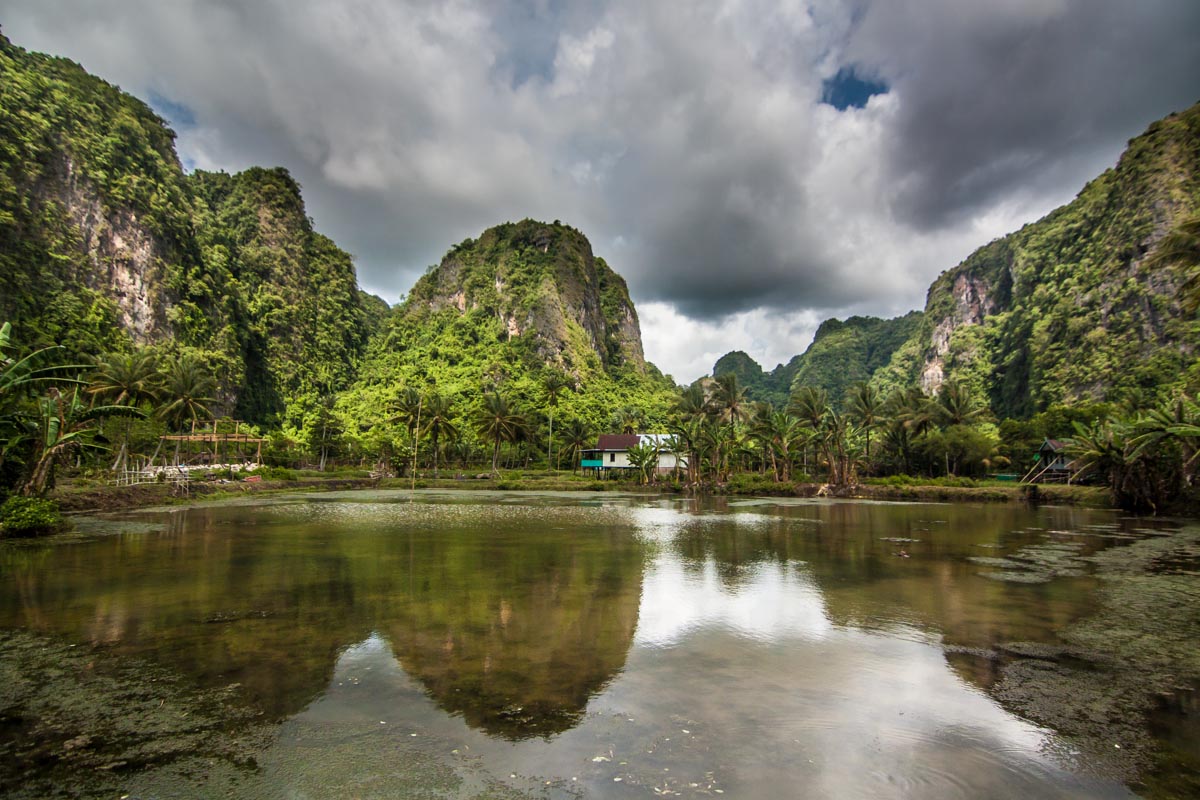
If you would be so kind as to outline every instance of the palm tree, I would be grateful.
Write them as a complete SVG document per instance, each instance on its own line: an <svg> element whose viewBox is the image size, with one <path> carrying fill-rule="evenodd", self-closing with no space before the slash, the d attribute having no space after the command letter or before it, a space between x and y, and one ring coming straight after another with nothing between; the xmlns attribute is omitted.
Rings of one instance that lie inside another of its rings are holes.
<svg viewBox="0 0 1200 800"><path fill-rule="evenodd" d="M111 353L97 359L95 369L90 377L88 390L94 404L96 400L102 398L112 405L123 405L139 408L145 403L154 401L159 397L161 379L156 358L151 351L144 349L128 353ZM128 454L128 445L131 432L131 418L125 417L123 426L121 446L111 469L116 471L124 467Z"/></svg>
<svg viewBox="0 0 1200 800"><path fill-rule="evenodd" d="M709 409L704 390L700 382L696 382L681 390L672 407L672 413L684 419L690 419L701 418L707 415Z"/></svg>
<svg viewBox="0 0 1200 800"><path fill-rule="evenodd" d="M1134 444L1133 427L1121 421L1109 419L1086 428L1078 422L1074 423L1075 435L1068 443L1068 452L1075 456L1076 476L1096 473L1105 477L1114 500L1119 507L1135 511L1157 511L1161 504L1170 494L1171 475L1165 475L1157 459L1151 458L1147 451L1138 452Z"/></svg>
<svg viewBox="0 0 1200 800"><path fill-rule="evenodd" d="M1200 404L1185 396L1179 398L1173 403L1163 408L1152 410L1137 421L1135 428L1136 435L1132 441L1134 448L1133 455L1139 457L1152 448L1156 449L1167 442L1176 442L1179 446L1183 480L1188 486L1194 483L1194 465L1200 455Z"/></svg>
<svg viewBox="0 0 1200 800"><path fill-rule="evenodd" d="M326 466L332 441L340 432L334 412L337 396L330 391L319 395L315 404L315 425L320 425L320 432L318 436L318 470L323 472Z"/></svg>
<svg viewBox="0 0 1200 800"><path fill-rule="evenodd" d="M420 424L424 398L419 391L411 387L407 387L400 390L396 396L386 404L386 410L389 415L385 421L391 424L402 423L407 431L412 448L412 474L415 482L416 462L420 431Z"/></svg>
<svg viewBox="0 0 1200 800"><path fill-rule="evenodd" d="M746 403L746 389L739 385L736 373L726 373L716 378L711 396L709 400L710 405L717 415L729 423L731 436L733 424L745 418L747 412Z"/></svg>
<svg viewBox="0 0 1200 800"><path fill-rule="evenodd" d="M161 376L158 371L157 359L151 351L143 349L128 353L110 353L96 359L96 367L90 377L87 391L95 398L104 398L114 404L138 407L144 402L156 400L160 389Z"/></svg>
<svg viewBox="0 0 1200 800"><path fill-rule="evenodd" d="M658 442L659 446L660 452L668 454L672 457L673 464L672 471L672 478L677 481L679 477L680 469L681 464L686 457L687 453L682 443L676 435L669 435Z"/></svg>
<svg viewBox="0 0 1200 800"><path fill-rule="evenodd" d="M952 425L970 425L985 419L990 413L986 405L963 384L955 381L951 381L943 384L938 393L936 411L939 422L945 427Z"/></svg>
<svg viewBox="0 0 1200 800"><path fill-rule="evenodd" d="M511 407L505 398L494 391L483 396L483 404L475 413L475 424L478 432L485 439L493 442L492 474L497 476L500 445L505 441L515 441L525 430L525 418Z"/></svg>
<svg viewBox="0 0 1200 800"><path fill-rule="evenodd" d="M955 381L942 384L933 407L935 419L943 430L960 426L968 427L987 418L990 414L990 410L967 386ZM957 469L957 463L952 463L948 447L944 453L946 475L954 475Z"/></svg>
<svg viewBox="0 0 1200 800"><path fill-rule="evenodd" d="M851 483L854 477L854 460L851 455L850 444L853 428L849 415L832 409L826 416L820 435L820 440L826 455L829 472L829 482L837 486Z"/></svg>
<svg viewBox="0 0 1200 800"><path fill-rule="evenodd" d="M869 474L871 454L871 432L879 424L883 408L883 400L876 389L867 382L859 382L850 387L847 398L847 408L852 420L863 430L865 437L866 468Z"/></svg>
<svg viewBox="0 0 1200 800"><path fill-rule="evenodd" d="M668 427L676 448L683 453L686 459L689 483L695 483L699 475L701 456L701 439L705 425L704 417L685 417Z"/></svg>
<svg viewBox="0 0 1200 800"><path fill-rule="evenodd" d="M899 391L888 397L886 412L893 418L901 422L913 437L919 436L934 428L941 413L935 400L926 395L918 388L913 387L906 390Z"/></svg>
<svg viewBox="0 0 1200 800"><path fill-rule="evenodd" d="M630 465L638 471L641 483L646 485L651 479L652 472L657 467L659 452L657 442L641 442L627 449L627 457Z"/></svg>
<svg viewBox="0 0 1200 800"><path fill-rule="evenodd" d="M804 386L795 390L791 396L788 410L803 423L811 428L816 429L820 427L825 415L830 411L830 405L828 394L825 389L818 387Z"/></svg>
<svg viewBox="0 0 1200 800"><path fill-rule="evenodd" d="M612 427L618 429L624 434L632 434L637 433L639 429L644 427L646 416L643 410L634 406L627 405L614 412L610 420Z"/></svg>
<svg viewBox="0 0 1200 800"><path fill-rule="evenodd" d="M66 374L82 369L82 365L60 365L36 366L48 352L64 349L58 346L43 348L20 358L9 354L17 348L13 342L11 323L5 322L0 327L0 466L4 463L8 454L24 446L37 429L38 413L32 402L34 391L50 383L77 384L82 382Z"/></svg>
<svg viewBox="0 0 1200 800"><path fill-rule="evenodd" d="M736 373L726 373L715 378L708 401L709 412L716 418L727 422L726 433L727 442L721 448L729 452L733 449L734 435L736 423L745 417L747 411L746 404L746 392L744 387L739 386ZM719 455L718 461L726 467L730 466L730 452Z"/></svg>
<svg viewBox="0 0 1200 800"><path fill-rule="evenodd" d="M589 446L594 440L595 432L587 423L579 419L572 419L567 422L563 432L563 436L572 454L572 472L574 473L579 463L581 452Z"/></svg>
<svg viewBox="0 0 1200 800"><path fill-rule="evenodd" d="M934 427L940 413L934 400L927 396L916 386L908 389L894 391L884 402L883 414L888 421L888 427L885 433L887 444L896 450L901 459L903 471L908 472L912 465L913 448L916 440Z"/></svg>
<svg viewBox="0 0 1200 800"><path fill-rule="evenodd" d="M547 444L547 465L549 469L554 469L552 450L553 436L554 410L557 405L560 394L572 385L567 376L560 372L553 371L546 374L543 380L543 388L546 393L546 401L549 408L549 430Z"/></svg>
<svg viewBox="0 0 1200 800"><path fill-rule="evenodd" d="M162 378L161 402L158 412L170 429L181 433L189 422L194 426L198 420L213 416L209 406L215 402L214 395L217 388L216 380L207 367L194 357L184 354L179 356L167 365ZM175 460L178 464L181 440L177 440Z"/></svg>
<svg viewBox="0 0 1200 800"><path fill-rule="evenodd" d="M700 426L699 437L697 443L698 453L701 463L707 463L714 478L719 482L723 480L726 474L728 465L728 451L724 446L724 427L716 420L702 420Z"/></svg>
<svg viewBox="0 0 1200 800"><path fill-rule="evenodd" d="M796 418L783 411L776 410L768 406L764 413L757 415L751 434L760 441L769 454L776 483L791 479L791 446L799 436L800 423Z"/></svg>
<svg viewBox="0 0 1200 800"><path fill-rule="evenodd" d="M758 444L760 451L759 464L761 469L764 474L769 460L774 479L777 483L779 479L779 471L776 455L771 419L773 408L769 403L756 403L751 414L748 432L751 439Z"/></svg>
<svg viewBox="0 0 1200 800"><path fill-rule="evenodd" d="M399 391L398 395L388 403L387 410L389 414L388 422L394 423L398 422L404 424L409 434L410 440L415 440L417 426L424 398L416 388L408 387Z"/></svg>
<svg viewBox="0 0 1200 800"><path fill-rule="evenodd" d="M453 440L458 434L458 430L453 421L453 414L450 400L437 393L431 393L425 402L424 417L425 423L424 427L426 435L431 436L433 451L433 470L435 479L439 477L438 465L439 443L441 439Z"/></svg>
<svg viewBox="0 0 1200 800"><path fill-rule="evenodd" d="M830 410L828 394L822 387L803 386L794 390L790 398L788 411L815 434L821 430L826 416ZM808 473L808 448L806 444L804 452L805 470Z"/></svg>

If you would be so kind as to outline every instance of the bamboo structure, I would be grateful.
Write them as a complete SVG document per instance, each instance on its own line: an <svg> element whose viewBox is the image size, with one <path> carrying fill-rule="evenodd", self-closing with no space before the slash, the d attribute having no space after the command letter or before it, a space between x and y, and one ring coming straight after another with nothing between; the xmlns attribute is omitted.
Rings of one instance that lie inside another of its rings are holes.
<svg viewBox="0 0 1200 800"><path fill-rule="evenodd" d="M238 445L239 455L242 451L242 445L254 444L256 448L254 459L255 463L261 465L262 461L262 443L268 440L264 438L240 433L241 421L234 421L235 429L234 433L219 433L214 422L214 430L197 432L194 420L191 433L183 434L168 434L160 437L160 442L177 442L177 454L179 445L183 443L194 444L213 445L212 454L215 462L221 462L221 451L229 452L229 445ZM180 466L177 462L175 466Z"/></svg>
<svg viewBox="0 0 1200 800"><path fill-rule="evenodd" d="M114 483L125 486L149 483L167 482L186 489L191 479L191 470L229 469L232 473L262 465L262 445L267 439L241 432L241 421L233 421L234 433L224 433L217 431L215 422L213 429L197 431L195 421L190 433L164 435L159 437L159 446L149 458L134 457L132 466L117 474ZM167 442L175 443L174 454L165 458L162 465L156 465L157 456ZM194 445L199 445L202 454L210 457L206 463L192 465L188 464L195 452ZM249 444L254 446L253 463L249 461L245 454ZM237 463L224 463L232 451L237 451ZM186 451L181 454L182 447L186 442Z"/></svg>

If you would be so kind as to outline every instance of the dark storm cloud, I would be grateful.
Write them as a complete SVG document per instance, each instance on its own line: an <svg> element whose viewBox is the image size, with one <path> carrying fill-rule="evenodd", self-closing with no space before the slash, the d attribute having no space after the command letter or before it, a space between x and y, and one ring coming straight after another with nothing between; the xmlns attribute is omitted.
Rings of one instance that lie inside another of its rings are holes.
<svg viewBox="0 0 1200 800"><path fill-rule="evenodd" d="M454 243L507 219L562 219L587 233L597 253L626 277L652 328L646 350L655 359L657 333L692 329L661 365L685 379L707 369L723 339L781 361L800 349L821 317L836 313L891 313L920 305L929 280L975 248L1069 199L1151 121L1200 97L1200 4L1192 0L996 0L982 4L950 0L730 0L717 4L642 1L322 0L131 0L102 4L73 0L0 0L4 32L22 46L64 55L155 104L178 123L180 153L186 164L235 171L254 164L286 166L299 181L318 228L354 254L362 284L394 301ZM827 89L839 71L887 89L865 100L827 105Z"/></svg>
<svg viewBox="0 0 1200 800"><path fill-rule="evenodd" d="M1119 145L1168 111L1185 109L1200 98L1200 2L1077 0L975 4L907 0L872 4L850 40L847 56L882 72L900 94L900 110L886 155L899 213L921 227L952 225L1013 193L1037 194L1061 192L1109 167Z"/></svg>

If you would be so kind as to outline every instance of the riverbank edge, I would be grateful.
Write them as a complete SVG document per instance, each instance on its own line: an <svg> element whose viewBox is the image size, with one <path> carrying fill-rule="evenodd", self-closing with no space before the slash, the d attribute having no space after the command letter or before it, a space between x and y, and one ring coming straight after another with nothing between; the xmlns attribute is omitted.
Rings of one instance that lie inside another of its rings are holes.
<svg viewBox="0 0 1200 800"><path fill-rule="evenodd" d="M653 495L765 496L803 498L826 498L905 502L991 503L1038 503L1096 508L1113 508L1108 495L1102 488L1081 486L1031 485L965 487L918 484L901 486L862 484L838 487L816 483L694 487L658 486L635 486L624 482L515 478L478 479L418 479L414 488L431 489L511 491L607 491ZM148 484L124 487L106 486L61 489L51 495L64 513L96 513L251 496L364 489L406 489L415 485L405 479L333 478L303 478L291 481L225 482L195 482L184 493L167 484Z"/></svg>

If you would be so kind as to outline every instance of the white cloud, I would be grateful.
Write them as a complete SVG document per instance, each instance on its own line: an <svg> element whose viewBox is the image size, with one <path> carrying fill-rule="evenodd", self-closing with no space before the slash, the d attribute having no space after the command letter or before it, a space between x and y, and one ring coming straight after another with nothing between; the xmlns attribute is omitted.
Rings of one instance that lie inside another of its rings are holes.
<svg viewBox="0 0 1200 800"><path fill-rule="evenodd" d="M671 365L671 369L664 368L677 382L688 383L710 373L715 362L723 355L734 350L741 350L755 356L768 372L780 363L785 363L808 346L822 319L815 311L775 312L759 309L732 315L717 321L697 320L683 316L668 303L648 302L638 306L646 357L656 365Z"/></svg>
<svg viewBox="0 0 1200 800"><path fill-rule="evenodd" d="M180 155L203 169L284 165L300 180L317 226L356 256L362 283L394 301L455 242L500 222L529 216L574 224L628 281L643 320L647 356L680 379L695 377L729 349L745 349L768 369L802 349L821 318L850 313L895 314L920 306L930 280L977 247L1069 199L1149 122L1200 97L1200 6L1189 0L1054 0L965 4L951 0L809 0L725 0L717 5L616 0L593 4L413 0L160 2L141 0L99 5L81 0L0 1L5 33L21 46L64 55L146 99L152 92L189 108L195 123L179 130ZM862 108L839 112L821 103L822 80L851 65L891 87Z"/></svg>

